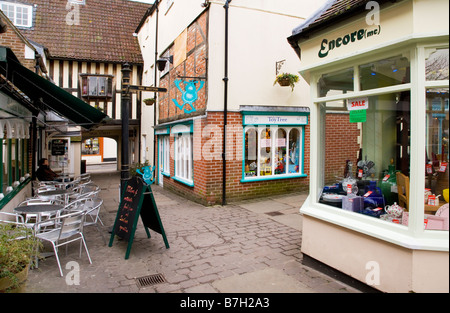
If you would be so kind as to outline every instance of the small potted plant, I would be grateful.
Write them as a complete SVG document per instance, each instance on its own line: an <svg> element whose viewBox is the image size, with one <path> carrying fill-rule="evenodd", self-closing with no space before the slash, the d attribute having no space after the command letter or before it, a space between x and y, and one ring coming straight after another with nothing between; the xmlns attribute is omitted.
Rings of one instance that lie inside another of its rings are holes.
<svg viewBox="0 0 450 313"><path fill-rule="evenodd" d="M24 227L19 227L13 224L0 224L0 293L5 292L19 292L23 286L23 282L27 279L29 268L35 256L38 242L32 234L31 230Z"/></svg>
<svg viewBox="0 0 450 313"><path fill-rule="evenodd" d="M149 106L153 105L156 101L156 99L154 98L147 98L143 100L144 103L148 106Z"/></svg>
<svg viewBox="0 0 450 313"><path fill-rule="evenodd" d="M277 75L274 85L277 83L281 86L290 86L292 90L293 91L296 82L297 83L299 80L299 76L293 74L287 73L284 73Z"/></svg>

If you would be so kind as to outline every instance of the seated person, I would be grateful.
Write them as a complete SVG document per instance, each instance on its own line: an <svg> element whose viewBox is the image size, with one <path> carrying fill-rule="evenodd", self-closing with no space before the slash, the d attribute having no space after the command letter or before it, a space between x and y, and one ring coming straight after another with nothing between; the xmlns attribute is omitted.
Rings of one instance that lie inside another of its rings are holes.
<svg viewBox="0 0 450 313"><path fill-rule="evenodd" d="M52 181L56 179L59 175L54 172L49 168L48 159L44 158L42 158L39 162L39 167L36 172L36 176L39 181Z"/></svg>

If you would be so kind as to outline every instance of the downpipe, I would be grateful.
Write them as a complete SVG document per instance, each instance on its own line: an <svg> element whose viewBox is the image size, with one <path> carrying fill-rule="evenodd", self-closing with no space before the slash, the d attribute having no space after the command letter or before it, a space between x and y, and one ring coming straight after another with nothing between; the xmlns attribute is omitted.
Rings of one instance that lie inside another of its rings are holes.
<svg viewBox="0 0 450 313"><path fill-rule="evenodd" d="M228 30L229 4L233 0L226 0L224 7L225 11L225 45L224 78L223 77L224 85L224 118L223 122L224 126L223 131L223 151L222 155L223 163L223 175L222 182L223 186L222 193L222 206L226 205L226 155L227 124L228 104L228 80L229 82L228 73Z"/></svg>

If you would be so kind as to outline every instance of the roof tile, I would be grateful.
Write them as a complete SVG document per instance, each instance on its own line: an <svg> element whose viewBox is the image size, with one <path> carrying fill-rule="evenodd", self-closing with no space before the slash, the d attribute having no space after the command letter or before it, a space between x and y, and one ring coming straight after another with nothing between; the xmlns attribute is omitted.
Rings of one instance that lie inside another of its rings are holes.
<svg viewBox="0 0 450 313"><path fill-rule="evenodd" d="M67 1L43 0L29 0L35 4L35 14L32 28L28 30L22 29L22 33L28 38L48 48L51 58L73 59L90 61L144 63L137 38L132 35L150 5L126 0L86 0L86 5L79 5L79 25L70 25L66 22L66 18L73 10L73 6L66 10Z"/></svg>

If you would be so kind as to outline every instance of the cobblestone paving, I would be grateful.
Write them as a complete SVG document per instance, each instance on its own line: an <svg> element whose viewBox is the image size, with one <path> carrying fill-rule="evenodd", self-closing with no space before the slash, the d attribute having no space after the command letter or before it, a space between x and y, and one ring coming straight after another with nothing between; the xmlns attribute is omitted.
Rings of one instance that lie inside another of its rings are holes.
<svg viewBox="0 0 450 313"><path fill-rule="evenodd" d="M61 262L65 276L60 278L54 256L39 262L39 268L30 271L25 292L75 292L138 293L210 293L227 292L231 290L252 290L266 292L284 292L358 293L361 292L302 264L302 256L300 249L302 235L300 230L278 222L268 214L255 212L245 208L245 204L268 206L267 202L250 201L222 206L206 207L186 200L162 189L159 185L152 188L170 248L166 249L161 235L151 230L151 239L147 238L141 220L138 225L129 260L124 260L127 242L115 239L111 248L108 244L111 237L107 230L113 225L117 212L120 174L92 174L92 180L102 188L101 196L104 200L101 217L105 225L99 233L95 227L86 228L85 236L93 264L89 264L85 251L79 259L77 243L70 246L66 256L64 247L60 252ZM135 278L162 273L165 282L145 287L139 287ZM298 208L283 202L283 197L264 200L277 201L285 213L298 214ZM78 284L77 272L75 265L80 267Z"/></svg>

